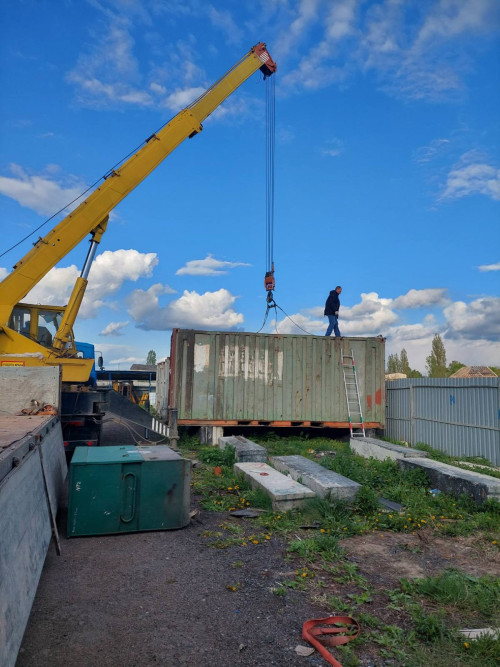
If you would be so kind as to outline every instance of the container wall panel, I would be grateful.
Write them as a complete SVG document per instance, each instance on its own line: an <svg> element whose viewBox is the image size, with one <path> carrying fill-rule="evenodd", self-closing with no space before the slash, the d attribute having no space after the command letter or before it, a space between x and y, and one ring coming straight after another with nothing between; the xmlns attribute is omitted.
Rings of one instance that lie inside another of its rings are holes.
<svg viewBox="0 0 500 667"><path fill-rule="evenodd" d="M384 380L385 348L383 338L350 338L338 339L314 336L275 335L233 332L206 332L186 330L174 330L172 338L171 359L171 407L177 407L179 420L194 422L248 421L271 422L348 422L347 407L341 362L342 354L354 354L364 421L383 426L385 418L385 389Z"/></svg>
<svg viewBox="0 0 500 667"><path fill-rule="evenodd" d="M170 359L168 358L163 361L159 362L156 367L156 389L154 405L160 419L165 420L168 416L168 401L169 385L170 363ZM150 395L150 402L153 404L153 400Z"/></svg>
<svg viewBox="0 0 500 667"><path fill-rule="evenodd" d="M391 381L387 383L387 408L386 433L389 437L415 444L421 442L454 456L482 456L488 459L495 465L500 465L500 378L458 378L436 379L421 378Z"/></svg>

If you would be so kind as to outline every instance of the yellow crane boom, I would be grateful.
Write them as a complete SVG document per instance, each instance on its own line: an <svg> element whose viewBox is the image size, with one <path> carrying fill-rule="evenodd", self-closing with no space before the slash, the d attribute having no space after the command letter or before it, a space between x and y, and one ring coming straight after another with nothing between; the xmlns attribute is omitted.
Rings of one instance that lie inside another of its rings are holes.
<svg viewBox="0 0 500 667"><path fill-rule="evenodd" d="M76 358L72 329L87 285L87 278L97 246L106 228L109 213L167 157L182 141L202 131L202 123L234 90L259 69L268 77L276 71L276 65L262 42L255 46L219 80L191 104L179 113L156 133L149 137L141 148L118 168L110 172L99 186L72 212L59 223L44 237L38 239L33 248L14 266L13 270L0 284L0 365L63 365L63 381L82 382L87 381L93 361ZM67 306L62 308L24 304L19 303L44 276L84 238L91 233L91 246L81 275L77 280ZM54 322L55 334L43 340L39 330L39 322Z"/></svg>

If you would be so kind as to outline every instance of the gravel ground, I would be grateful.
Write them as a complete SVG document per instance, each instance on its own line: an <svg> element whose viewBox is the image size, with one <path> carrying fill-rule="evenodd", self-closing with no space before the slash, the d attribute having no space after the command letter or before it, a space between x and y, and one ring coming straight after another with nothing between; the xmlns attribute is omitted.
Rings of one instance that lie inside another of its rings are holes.
<svg viewBox="0 0 500 667"><path fill-rule="evenodd" d="M220 522L227 520L228 515L202 512L189 526L180 530L66 539L66 509L63 505L58 517L62 554L57 557L54 547L50 546L17 662L17 667L100 666L126 667L151 665L241 667L274 665L312 667L326 664L317 653L307 657L297 656L296 645L308 646L300 637L304 620L325 616L325 611L308 603L305 593L290 590L284 599L270 590L284 579L294 578L293 566L283 559L285 545L274 537L264 544L223 549L208 548L204 530L217 530ZM107 425L108 436L103 444L124 440L127 431L112 422ZM192 509L196 508L196 498L192 497ZM238 585L234 592L226 588Z"/></svg>

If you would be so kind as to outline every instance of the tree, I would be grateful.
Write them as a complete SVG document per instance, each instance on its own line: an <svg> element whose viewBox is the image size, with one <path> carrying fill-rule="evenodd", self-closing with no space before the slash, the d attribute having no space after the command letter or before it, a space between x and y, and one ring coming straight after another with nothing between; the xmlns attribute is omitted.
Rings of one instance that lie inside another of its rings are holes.
<svg viewBox="0 0 500 667"><path fill-rule="evenodd" d="M490 370L491 370L498 376L500 376L500 367L490 366L489 365Z"/></svg>
<svg viewBox="0 0 500 667"><path fill-rule="evenodd" d="M154 350L150 350L148 353L146 361L146 364L151 365L156 365L156 353Z"/></svg>
<svg viewBox="0 0 500 667"><path fill-rule="evenodd" d="M397 354L393 354L389 355L387 363L387 373L396 373L400 372L399 370L400 362L398 354L396 353Z"/></svg>
<svg viewBox="0 0 500 667"><path fill-rule="evenodd" d="M465 364L455 360L453 360L448 366L447 371L447 375L448 377L452 375L460 369L460 368L465 367Z"/></svg>
<svg viewBox="0 0 500 667"><path fill-rule="evenodd" d="M409 378L412 371L410 367L407 353L405 349L403 348L400 355L400 371L398 372L404 373Z"/></svg>
<svg viewBox="0 0 500 667"><path fill-rule="evenodd" d="M439 334L435 334L432 344L431 353L426 359L426 367L428 372L428 376L432 378L442 378L447 377L446 354L445 348L442 340Z"/></svg>
<svg viewBox="0 0 500 667"><path fill-rule="evenodd" d="M406 351L403 347L399 356L396 352L394 355L389 355L387 365L387 373L400 373L404 374L408 377L422 377L422 375L417 371L412 370L409 364L408 356Z"/></svg>

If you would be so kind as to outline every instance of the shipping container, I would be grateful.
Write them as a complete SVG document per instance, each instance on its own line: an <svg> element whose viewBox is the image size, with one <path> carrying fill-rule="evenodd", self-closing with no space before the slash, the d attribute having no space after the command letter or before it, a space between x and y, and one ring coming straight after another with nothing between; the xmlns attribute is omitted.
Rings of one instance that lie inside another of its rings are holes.
<svg viewBox="0 0 500 667"><path fill-rule="evenodd" d="M289 426L348 428L349 421L342 365L342 355L350 355L354 357L365 428L383 428L385 416L385 342L383 338L333 338L324 336L261 334L242 332L214 332L174 329L171 340L169 406L178 409L178 424L183 425L203 425L226 426L234 425Z"/></svg>

